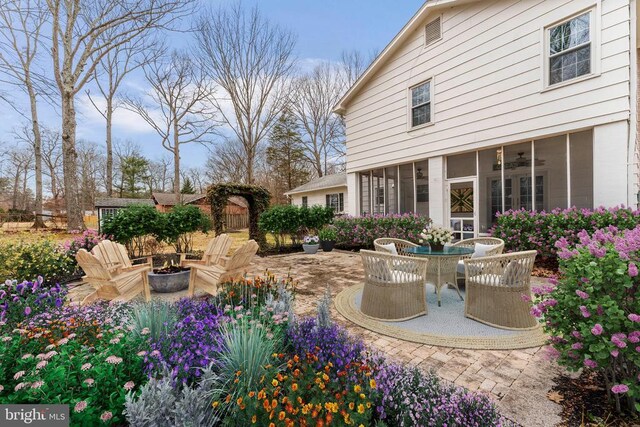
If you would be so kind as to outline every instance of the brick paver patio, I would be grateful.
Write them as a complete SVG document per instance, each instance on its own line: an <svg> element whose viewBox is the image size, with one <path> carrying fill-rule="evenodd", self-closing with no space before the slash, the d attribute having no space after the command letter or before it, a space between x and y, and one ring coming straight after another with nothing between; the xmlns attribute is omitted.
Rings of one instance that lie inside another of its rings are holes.
<svg viewBox="0 0 640 427"><path fill-rule="evenodd" d="M349 322L332 307L332 315L334 320L345 327L356 336L400 362L415 365L426 370L434 370L441 378L472 390L487 393L494 399L504 415L526 427L547 427L557 425L561 420L559 415L561 407L546 397L553 385L553 378L563 372L557 365L545 358L545 349L540 347L518 350L497 351L489 350L471 350L440 347L409 342L376 333ZM360 257L355 253L343 251L334 251L330 253L320 252L314 255L296 254L255 258L249 275L258 275L268 270L281 277L291 274L297 281L295 307L297 316L314 315L318 303L329 285L333 297L345 288L363 281L364 275ZM170 294L159 294L152 291L152 297L176 299L186 296L186 291ZM80 285L72 294L82 294L88 287Z"/></svg>
<svg viewBox="0 0 640 427"><path fill-rule="evenodd" d="M497 402L503 414L526 427L543 427L554 426L560 422L560 406L548 399L547 394L553 386L553 378L563 372L558 366L545 358L545 349L540 347L521 350L502 351L457 349L413 343L378 334L358 326L346 320L332 307L333 319L347 328L355 335L399 361L420 366L426 370L433 369L442 378L474 391L479 390L490 394ZM364 276L360 257L355 253L339 251L328 253L319 252L315 255L296 254L258 258L254 263L252 272L256 274L268 270L278 275L290 274L298 281L296 297L296 315L314 315L318 302L329 285L333 297L345 288L363 281Z"/></svg>

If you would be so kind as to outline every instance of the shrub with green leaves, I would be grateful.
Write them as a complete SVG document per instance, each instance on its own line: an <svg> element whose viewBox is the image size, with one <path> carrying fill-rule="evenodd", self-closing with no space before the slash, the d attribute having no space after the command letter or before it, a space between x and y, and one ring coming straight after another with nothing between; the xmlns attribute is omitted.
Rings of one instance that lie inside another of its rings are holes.
<svg viewBox="0 0 640 427"><path fill-rule="evenodd" d="M0 280L34 281L38 276L44 277L44 284L49 286L59 282L66 281L74 272L76 268L76 263L59 245L47 240L43 240L35 242L22 242L0 243Z"/></svg>
<svg viewBox="0 0 640 427"><path fill-rule="evenodd" d="M105 234L112 236L114 240L125 245L130 256L135 257L139 257L145 254L145 248L150 237L153 237L160 241L164 239L164 234L166 230L166 219L155 207L146 205L133 205L126 208L118 210L115 214L105 217L100 230Z"/></svg>
<svg viewBox="0 0 640 427"><path fill-rule="evenodd" d="M373 241L378 238L386 237L403 239L416 243L420 240L419 234L432 223L428 217L415 214L391 214L387 215L368 215L357 217L352 217L348 216L336 218L333 223L337 233L336 246L347 249L368 248L373 248Z"/></svg>
<svg viewBox="0 0 640 427"><path fill-rule="evenodd" d="M211 228L211 219L196 206L190 205L176 205L167 214L161 214L166 218L160 223L165 227L161 234L165 241L173 245L177 253L190 253L193 249L193 233L198 231L207 233Z"/></svg>
<svg viewBox="0 0 640 427"><path fill-rule="evenodd" d="M560 239L556 246L559 252L561 276L559 280L552 279L548 285L533 289L536 298L531 313L540 318L561 365L575 371L584 368L598 370L604 375L609 396L614 400L619 411L625 408L630 411L640 412L640 286L638 268L640 261L640 225L632 230L619 230L614 227L596 231L591 235L585 231L578 233L580 244L572 246L566 238Z"/></svg>
<svg viewBox="0 0 640 427"><path fill-rule="evenodd" d="M592 233L597 230L612 226L622 229L631 229L640 223L640 212L623 207L587 209L570 208L566 209L555 209L549 212L542 211L512 210L497 215L497 223L491 231L492 235L505 241L505 251L519 251L536 250L541 257L555 260L557 251L554 244L561 238L567 239L569 243L574 244L579 242L578 233L583 230Z"/></svg>
<svg viewBox="0 0 640 427"><path fill-rule="evenodd" d="M272 234L276 242L276 246L281 247L288 236L295 245L306 234L317 231L332 221L334 216L334 211L330 208L317 205L309 208L292 205L276 205L261 214L259 221L259 227L263 232Z"/></svg>

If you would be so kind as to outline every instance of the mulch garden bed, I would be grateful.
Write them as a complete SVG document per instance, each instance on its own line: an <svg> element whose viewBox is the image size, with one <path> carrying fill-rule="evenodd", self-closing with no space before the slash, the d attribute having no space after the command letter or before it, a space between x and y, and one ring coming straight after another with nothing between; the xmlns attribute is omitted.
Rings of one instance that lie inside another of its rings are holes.
<svg viewBox="0 0 640 427"><path fill-rule="evenodd" d="M640 418L632 419L624 415L617 414L614 403L609 402L603 379L601 374L593 371L584 371L577 379L561 376L554 379L555 385L548 395L549 399L561 405L563 409L561 415L564 421L559 425L563 427L583 426L587 427L596 426L606 426L635 427L640 426Z"/></svg>

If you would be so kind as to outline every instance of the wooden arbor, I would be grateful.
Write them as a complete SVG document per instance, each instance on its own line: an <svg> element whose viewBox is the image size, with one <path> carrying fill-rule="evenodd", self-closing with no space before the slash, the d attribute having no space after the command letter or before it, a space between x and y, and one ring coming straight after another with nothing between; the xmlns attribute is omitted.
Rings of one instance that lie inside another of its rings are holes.
<svg viewBox="0 0 640 427"><path fill-rule="evenodd" d="M256 185L236 184L216 184L209 187L207 191L207 196L210 203L214 229L216 235L220 235L223 231L224 219L224 209L230 196L241 196L247 201L249 208L249 238L254 240L259 244L260 248L266 248L266 239L264 233L259 230L258 223L258 219L261 213L268 208L271 197L270 193L264 188Z"/></svg>

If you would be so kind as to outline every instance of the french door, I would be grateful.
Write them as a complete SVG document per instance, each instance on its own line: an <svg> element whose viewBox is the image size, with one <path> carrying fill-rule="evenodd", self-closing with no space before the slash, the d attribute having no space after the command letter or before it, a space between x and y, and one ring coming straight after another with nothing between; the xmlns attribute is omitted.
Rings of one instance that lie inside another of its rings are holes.
<svg viewBox="0 0 640 427"><path fill-rule="evenodd" d="M453 241L458 241L475 237L478 224L478 213L477 209L478 203L477 180L475 177L472 178L451 179L447 181L447 216L449 224L453 231Z"/></svg>

